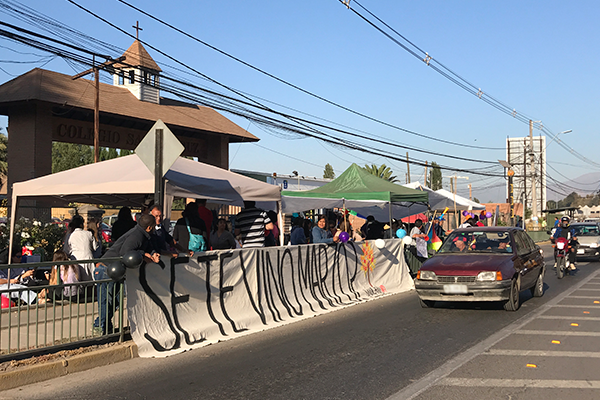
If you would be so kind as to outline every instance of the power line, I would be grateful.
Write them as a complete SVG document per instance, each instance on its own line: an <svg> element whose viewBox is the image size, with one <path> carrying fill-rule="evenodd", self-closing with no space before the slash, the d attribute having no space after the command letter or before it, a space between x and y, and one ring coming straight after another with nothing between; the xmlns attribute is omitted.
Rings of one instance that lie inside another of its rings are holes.
<svg viewBox="0 0 600 400"><path fill-rule="evenodd" d="M276 127L291 132L318 139L327 143L352 149L379 156L398 160L404 162L405 160L383 152L379 149L368 146L343 139L335 138L320 131L316 131L313 133L307 132L294 125L269 117L245 110L228 108L221 104L210 104L210 106L247 118L265 126ZM61 56L75 60L83 64L92 65L91 61L71 51L67 51L63 49L59 49L54 46L43 43L35 39L28 38L2 30L1 34L14 40ZM442 166L440 164L440 169L445 169L460 172L471 173L489 176L497 176L497 175L478 171L465 169ZM182 93L180 89L166 87L167 85L160 86L167 91L189 99L198 100L197 98L190 95L189 91ZM72 45L63 44L70 48L85 52L90 55L98 56L102 56L90 50L82 49ZM412 159L410 163L414 164L424 166L424 162ZM266 107L267 111L285 116L285 114L279 113ZM62 44L59 40L47 38L56 44ZM199 103L207 104L207 99L200 99ZM165 53L148 44L148 46L163 54ZM27 33L26 30L16 27L19 32ZM35 37L44 38L43 35L32 33ZM178 62L186 67L191 69L192 68L183 63ZM0 22L0 24L9 25L4 23ZM228 87L221 84L219 84L224 87ZM103 57L110 58L109 56Z"/></svg>
<svg viewBox="0 0 600 400"><path fill-rule="evenodd" d="M151 14L123 0L118 1L150 18L159 23L166 26L187 37L225 56L275 80L310 96L351 113L391 128L413 135L423 138L452 145L483 150L504 150L504 148L487 147L470 145L441 139L422 134L391 124L370 116L354 110L316 94L276 76L268 72L238 58L202 40L163 20L158 18ZM76 5L78 5L72 0L67 0Z"/></svg>
<svg viewBox="0 0 600 400"><path fill-rule="evenodd" d="M534 119L522 113L482 91L480 87L473 84L438 61L398 32L357 1L352 1L378 22L398 36L408 44L405 44L391 35L371 20L352 7L349 0L338 0L345 6L355 14L396 44L413 56L423 62L437 72L469 93L476 96L483 101L502 112L524 123L528 124ZM595 166L600 167L600 164L588 159L569 146L561 142L558 142L564 149ZM534 121L534 128L540 130L556 140L556 135L545 128L541 122Z"/></svg>

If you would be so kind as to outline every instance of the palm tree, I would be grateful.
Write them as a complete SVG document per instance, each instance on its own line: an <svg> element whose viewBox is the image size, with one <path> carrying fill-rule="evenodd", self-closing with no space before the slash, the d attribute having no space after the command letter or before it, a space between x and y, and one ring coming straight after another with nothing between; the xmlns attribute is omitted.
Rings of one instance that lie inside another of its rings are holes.
<svg viewBox="0 0 600 400"><path fill-rule="evenodd" d="M384 164L378 167L374 164L370 165L365 165L364 169L371 174L383 179L387 180L391 182L398 182L397 177L396 176L392 176L393 172L390 168Z"/></svg>

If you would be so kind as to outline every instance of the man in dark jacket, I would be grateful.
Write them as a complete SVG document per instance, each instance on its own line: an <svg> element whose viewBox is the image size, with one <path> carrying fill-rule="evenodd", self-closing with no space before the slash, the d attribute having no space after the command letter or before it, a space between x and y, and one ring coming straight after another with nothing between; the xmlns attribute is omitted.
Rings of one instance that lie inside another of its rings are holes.
<svg viewBox="0 0 600 400"><path fill-rule="evenodd" d="M152 249L150 242L150 235L155 226L155 217L144 213L139 219L137 225L122 236L109 248L102 258L108 258L121 257L129 252L134 251L140 252L146 262L158 263L160 260L160 254ZM99 316L94 323L94 332L104 335L114 333L112 322L113 313L119 306L119 295L122 282L115 284L115 282L105 282L98 285ZM107 265L100 261L95 268L94 273L94 281L110 279L107 272Z"/></svg>

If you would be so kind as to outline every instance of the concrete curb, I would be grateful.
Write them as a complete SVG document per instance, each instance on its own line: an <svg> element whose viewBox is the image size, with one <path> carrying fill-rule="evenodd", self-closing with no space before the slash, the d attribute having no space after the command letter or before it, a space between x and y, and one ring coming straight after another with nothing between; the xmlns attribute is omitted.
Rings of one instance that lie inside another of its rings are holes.
<svg viewBox="0 0 600 400"><path fill-rule="evenodd" d="M72 373L84 371L93 368L123 361L138 357L138 349L136 344L132 342L114 346L110 348L93 351L62 360L52 361L0 374L0 390L6 390L51 379Z"/></svg>

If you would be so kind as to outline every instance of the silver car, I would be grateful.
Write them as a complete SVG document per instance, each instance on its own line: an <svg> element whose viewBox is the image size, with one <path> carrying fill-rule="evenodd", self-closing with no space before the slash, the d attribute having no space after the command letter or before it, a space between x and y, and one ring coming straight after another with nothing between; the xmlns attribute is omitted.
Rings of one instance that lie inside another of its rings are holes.
<svg viewBox="0 0 600 400"><path fill-rule="evenodd" d="M596 222L582 222L580 223L574 223L570 225L574 230L579 243L577 250L577 257L591 257L600 259L600 224Z"/></svg>

